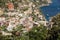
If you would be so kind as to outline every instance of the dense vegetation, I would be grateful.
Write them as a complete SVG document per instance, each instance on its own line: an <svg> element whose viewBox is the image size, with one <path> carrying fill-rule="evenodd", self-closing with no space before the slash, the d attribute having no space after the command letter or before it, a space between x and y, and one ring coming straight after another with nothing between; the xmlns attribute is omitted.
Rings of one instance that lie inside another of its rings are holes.
<svg viewBox="0 0 60 40"><path fill-rule="evenodd" d="M20 29L17 30L20 30L19 32L15 31L11 33L14 35L9 36L5 36L1 35L1 32L0 35L0 40L60 40L60 29L59 24L60 20L59 22L60 18L59 20L60 16L60 15L56 15L58 16L53 17L52 21L54 22L53 27L50 29L46 29L48 28L42 25L38 26L37 28L36 24L32 29L33 30L28 31L30 32L23 33ZM57 18L58 18L58 19L57 20ZM54 19L55 19L55 20L54 21Z"/></svg>
<svg viewBox="0 0 60 40"><path fill-rule="evenodd" d="M49 35L47 39L48 40L60 40L60 14L57 15L52 18L53 25L51 29L49 30L48 31L48 35Z"/></svg>
<svg viewBox="0 0 60 40"><path fill-rule="evenodd" d="M9 32L12 33L12 35L5 36L1 34L1 32L0 32L0 40L60 40L60 15L58 15L52 18L52 22L55 23L52 25L52 28L49 29L46 27L45 26L41 25L40 26L34 25L34 27L29 32L26 32L25 33L22 30L20 30L23 26L18 26L18 28L16 30L14 29L14 31L13 32ZM7 0L6 1L3 0L3 1L2 0L0 0L0 7L4 7L5 6L5 4L7 2ZM39 2L36 2L36 0L31 1L34 2L34 4L36 4L37 6L40 5L41 3L40 3L40 0L38 0ZM6 31L7 32L4 25L3 25L3 27L0 27L0 30ZM47 2L43 2L43 3L47 3ZM27 10L27 8L24 11ZM16 0L12 1L13 2ZM4 2L3 1L4 1ZM20 1L21 2L21 1ZM37 4L36 3L37 3Z"/></svg>

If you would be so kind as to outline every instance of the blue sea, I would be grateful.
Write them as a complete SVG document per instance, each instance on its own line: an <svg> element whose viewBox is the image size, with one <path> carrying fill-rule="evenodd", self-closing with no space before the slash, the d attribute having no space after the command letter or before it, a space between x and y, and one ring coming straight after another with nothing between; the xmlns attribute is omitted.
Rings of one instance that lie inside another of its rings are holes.
<svg viewBox="0 0 60 40"><path fill-rule="evenodd" d="M60 0L52 0L52 2L49 6L45 6L41 7L40 8L47 21L51 20L50 19L50 17L52 17L56 15L60 12Z"/></svg>

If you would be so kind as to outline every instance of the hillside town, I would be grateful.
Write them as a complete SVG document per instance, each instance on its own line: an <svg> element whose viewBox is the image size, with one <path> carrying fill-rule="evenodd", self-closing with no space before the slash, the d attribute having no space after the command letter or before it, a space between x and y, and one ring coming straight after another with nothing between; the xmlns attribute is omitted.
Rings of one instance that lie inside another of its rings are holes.
<svg viewBox="0 0 60 40"><path fill-rule="evenodd" d="M49 29L53 27L53 25L56 25L54 24L55 23L52 17L48 22L45 17L41 10L40 7L42 7L42 6L49 6L52 2L51 0L2 0L0 1L0 34L4 36L8 36L7 38L10 36L11 38L10 40L30 40L29 37L31 37L32 36L31 40L33 40L33 38L34 38L34 40L45 40L44 37L46 37L47 40L47 37L51 37L49 35L47 36L47 34L50 31L51 32L50 30L52 30L52 29ZM22 39L19 39L21 37L21 34L23 36ZM9 40L9 39L3 39L3 40ZM36 36L35 34L37 34L39 37ZM26 39L23 38L23 37L26 37ZM28 35L28 37L25 34L27 34ZM34 28L36 28L36 30ZM15 37L17 38L15 39ZM35 39L36 37L37 39ZM59 24L57 23L57 24ZM39 28L41 28L39 29ZM32 34L30 35L30 34ZM44 35L42 36L42 35ZM2 40L2 39L0 38ZM48 14L47 15L48 15ZM52 20L53 20L53 21ZM47 31L48 30L48 31ZM31 32L31 33L30 32ZM28 33L28 34L27 34ZM30 34L29 33L30 33ZM44 33L44 34L43 34ZM53 34L52 34L53 35ZM34 37L33 36L34 36ZM14 38L13 37L14 37ZM41 37L41 38L40 37ZM40 39L39 38L40 38Z"/></svg>
<svg viewBox="0 0 60 40"><path fill-rule="evenodd" d="M4 4L8 7L6 8L3 7L2 9L0 6L0 26L2 27L4 24L6 26L6 30L9 31L13 31L13 28L17 28L17 25L23 25L24 27L23 31L24 30L29 31L31 29L32 29L34 24L38 25L39 26L41 24L45 26L47 26L46 23L48 23L44 17L41 13L39 9L39 7L38 7L32 2L28 0L25 1L21 0L17 0L19 1L15 1L14 3L11 1L6 1L8 2ZM35 2L40 2L38 0Z"/></svg>

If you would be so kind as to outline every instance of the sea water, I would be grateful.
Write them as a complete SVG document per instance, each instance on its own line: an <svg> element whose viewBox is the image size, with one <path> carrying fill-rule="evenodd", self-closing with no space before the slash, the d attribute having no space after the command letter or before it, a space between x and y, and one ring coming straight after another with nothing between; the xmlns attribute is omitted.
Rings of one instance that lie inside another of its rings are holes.
<svg viewBox="0 0 60 40"><path fill-rule="evenodd" d="M50 19L50 17L52 17L56 15L60 12L60 0L51 0L52 2L52 4L51 2L49 6L45 6L41 7L40 8L47 21L51 20Z"/></svg>

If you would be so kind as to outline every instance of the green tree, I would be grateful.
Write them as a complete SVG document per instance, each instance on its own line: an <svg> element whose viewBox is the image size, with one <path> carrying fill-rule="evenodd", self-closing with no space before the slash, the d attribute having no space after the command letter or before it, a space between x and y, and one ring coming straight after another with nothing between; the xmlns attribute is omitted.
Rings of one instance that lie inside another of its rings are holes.
<svg viewBox="0 0 60 40"><path fill-rule="evenodd" d="M60 14L57 15L53 17L51 22L54 22L53 27L55 25L56 26L60 26Z"/></svg>
<svg viewBox="0 0 60 40"><path fill-rule="evenodd" d="M47 40L60 40L60 14L57 15L52 18L52 20L53 24L51 29L47 31L49 32L48 33Z"/></svg>
<svg viewBox="0 0 60 40"><path fill-rule="evenodd" d="M37 27L39 26L32 27L34 28L29 32L29 40L45 40L47 36L47 32L48 32L46 27L45 27L41 25L42 26Z"/></svg>

